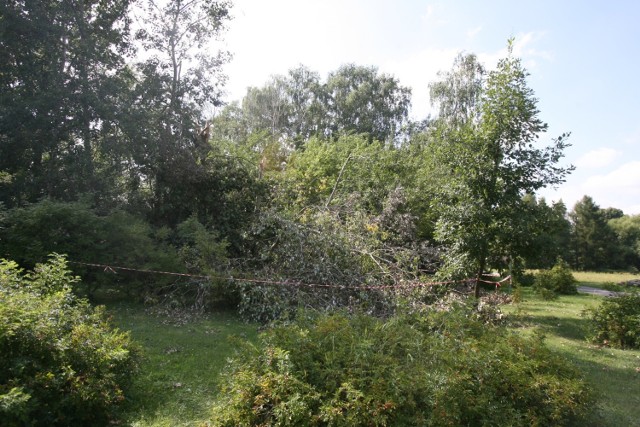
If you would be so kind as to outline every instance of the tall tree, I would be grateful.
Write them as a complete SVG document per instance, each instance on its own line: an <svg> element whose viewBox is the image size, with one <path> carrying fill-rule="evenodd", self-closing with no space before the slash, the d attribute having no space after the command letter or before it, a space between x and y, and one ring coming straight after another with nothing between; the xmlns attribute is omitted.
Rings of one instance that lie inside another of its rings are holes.
<svg viewBox="0 0 640 427"><path fill-rule="evenodd" d="M591 197L585 195L581 200L577 202L569 215L572 223L572 238L573 258L572 263L574 267L583 270L596 270L614 267L615 247L616 237L612 229L608 226L604 211L597 205Z"/></svg>
<svg viewBox="0 0 640 427"><path fill-rule="evenodd" d="M455 127L478 120L480 111L479 106L481 99L486 72L483 65L478 62L476 55L472 54L459 54L454 61L453 69L451 71L438 73L440 80L430 85L430 95L432 102L437 103L439 108L439 120L448 122L450 126Z"/></svg>
<svg viewBox="0 0 640 427"><path fill-rule="evenodd" d="M0 3L0 170L11 175L11 185L6 185L1 197L9 206L47 196L70 199L83 192L98 190L94 172L94 161L100 138L104 135L104 123L112 119L117 108L110 91L124 62L124 55L128 47L128 9L130 0L67 0L63 1L41 0L8 0Z"/></svg>
<svg viewBox="0 0 640 427"><path fill-rule="evenodd" d="M150 58L137 66L139 81L136 86L134 113L140 117L142 126L132 129L132 141L138 145L134 150L135 162L143 173L141 184L148 187L153 222L160 224L175 224L185 219L185 206L191 206L198 198L194 197L195 187L211 185L207 164L209 127L204 121L207 108L219 104L220 92L224 79L221 73L221 66L228 58L227 53L216 50L212 44L220 35L229 16L230 3L225 1L203 0L170 0L166 1L148 0L145 9L144 28L138 31L137 36ZM201 205L202 211L207 211L207 207Z"/></svg>
<svg viewBox="0 0 640 427"><path fill-rule="evenodd" d="M351 64L342 67L330 74L325 82L321 82L318 74L303 66L290 70L287 76L274 76L262 88L249 88L242 102L244 117L252 132L267 131L275 141L279 141L291 147L299 148L312 136L337 140L342 134L367 134L369 142L376 140L386 143L395 143L407 124L411 93L410 89L403 86L394 77L379 73L375 67L364 67Z"/></svg>
<svg viewBox="0 0 640 427"><path fill-rule="evenodd" d="M287 131L290 106L287 90L288 83L284 77L280 76L273 76L268 83L261 88L253 87L249 87L245 96L242 102L242 107L245 114L249 132L258 132L265 129L275 139L279 139L286 135Z"/></svg>
<svg viewBox="0 0 640 427"><path fill-rule="evenodd" d="M512 56L512 41L509 41L509 55L498 62L497 69L489 73L479 97L475 96L463 117L477 117L477 120L457 120L459 109L444 109L454 114L454 119L442 117L434 133L434 164L442 183L438 201L440 214L435 236L448 247L445 271L476 275L479 280L490 259L514 258L519 247L511 240L518 235L518 216L522 212L523 196L547 186L561 183L572 168L557 165L566 146L566 135L559 136L550 146L539 148L535 146L537 138L548 129L538 116L537 101L526 82L527 73L520 60ZM465 73L469 68L478 70L470 57L470 62L459 61L451 74L445 75L445 79L475 77L477 73ZM456 104L447 97L454 97L459 91L442 91L437 101ZM456 88L458 84L446 82L441 87ZM460 84L466 87L477 87L473 81ZM476 297L480 288L476 285Z"/></svg>
<svg viewBox="0 0 640 427"><path fill-rule="evenodd" d="M632 267L636 269L640 269L640 215L623 215L623 216L609 220L608 224L615 233L618 239L618 243L621 263L619 267L624 268L628 268Z"/></svg>
<svg viewBox="0 0 640 427"><path fill-rule="evenodd" d="M407 119L410 104L411 89L401 86L398 80L388 74L379 74L376 67L366 67L350 64L341 67L329 75L326 85L329 99L328 110L330 123L329 132L335 135L352 132L368 134L370 139L389 143L393 141Z"/></svg>

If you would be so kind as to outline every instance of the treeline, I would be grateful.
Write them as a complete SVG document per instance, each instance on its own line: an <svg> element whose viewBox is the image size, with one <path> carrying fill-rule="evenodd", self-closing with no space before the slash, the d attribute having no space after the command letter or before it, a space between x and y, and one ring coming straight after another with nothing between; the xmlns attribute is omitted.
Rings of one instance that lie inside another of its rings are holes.
<svg viewBox="0 0 640 427"><path fill-rule="evenodd" d="M76 263L73 269L83 276L87 294L108 286L155 301L177 293L200 306L231 303L255 318L266 318L288 309L294 300L329 306L352 300L359 293L245 286L229 277L255 277L349 286L360 284L394 284L435 274L451 278L474 277L489 269L517 271L551 266L559 256L581 269L640 268L640 220L615 209L601 209L586 197L570 213L561 201L550 205L535 196L537 189L561 183L573 167L560 165L568 135L562 135L543 147L537 139L546 131L520 60L510 54L488 72L473 54L459 56L451 69L430 85L432 101L440 113L436 117L410 121L411 91L395 78L370 67L347 64L324 78L303 65L248 91L242 101L221 106L224 79L220 71L229 54L203 48L222 33L230 15L230 3L207 0L158 2L125 0L73 2L9 0L0 7L0 255L30 267L53 252L66 253L71 261L206 275L212 279L185 279L134 272L111 272Z"/></svg>

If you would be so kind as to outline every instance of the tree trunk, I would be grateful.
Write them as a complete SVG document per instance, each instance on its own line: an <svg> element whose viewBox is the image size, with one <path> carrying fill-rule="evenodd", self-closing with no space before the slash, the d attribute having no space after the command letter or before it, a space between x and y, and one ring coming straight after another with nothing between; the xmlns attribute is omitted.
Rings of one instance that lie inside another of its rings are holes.
<svg viewBox="0 0 640 427"><path fill-rule="evenodd" d="M480 261L480 265L477 273L475 286L474 289L474 297L476 300L479 299L480 295L480 286L483 275L483 273L486 263L486 259L484 256Z"/></svg>

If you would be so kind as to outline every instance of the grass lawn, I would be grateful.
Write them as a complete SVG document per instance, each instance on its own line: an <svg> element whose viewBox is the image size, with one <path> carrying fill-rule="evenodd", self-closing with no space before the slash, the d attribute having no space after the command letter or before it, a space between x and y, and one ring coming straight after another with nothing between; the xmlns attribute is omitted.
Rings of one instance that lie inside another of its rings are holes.
<svg viewBox="0 0 640 427"><path fill-rule="evenodd" d="M563 355L578 367L599 394L600 400L599 412L601 416L600 425L607 426L640 426L640 350L619 350L596 346L586 342L584 334L589 320L581 315L583 310L598 306L604 297L589 295L563 296L553 301L545 301L533 293L531 289L524 289L524 301L518 304L506 307L506 311L511 312L514 326L524 333L543 332L546 336L549 347ZM579 285L591 286L595 284L600 286L610 280L609 274L594 275L592 272L588 282L580 282Z"/></svg>
<svg viewBox="0 0 640 427"><path fill-rule="evenodd" d="M150 314L141 305L121 303L107 305L118 328L130 330L134 339L142 346L145 357L141 374L134 384L130 400L122 420L125 425L138 426L199 426L209 418L212 403L215 398L218 377L227 360L234 352L234 345L227 337L232 336L252 339L257 336L257 326L244 324L232 313L211 314L206 317L183 322L178 319L166 316Z"/></svg>
<svg viewBox="0 0 640 427"><path fill-rule="evenodd" d="M618 285L621 282L632 280L640 280L640 274L634 274L623 272L599 273L601 272L572 272L577 281L578 279L579 285L594 287L614 291L620 291L624 290L623 287Z"/></svg>
<svg viewBox="0 0 640 427"><path fill-rule="evenodd" d="M165 315L150 314L141 305L124 303L108 303L107 307L117 325L124 330L130 330L134 339L142 346L145 356L141 374L136 381L122 419L122 425L139 426L193 426L206 425L215 396L219 374L234 351L234 343L227 337L232 336L254 340L257 336L257 326L244 324L232 313L218 313L186 321ZM585 330L588 320L581 315L584 309L596 307L604 297L589 295L562 296L554 301L541 300L530 288L524 288L523 302L504 307L511 316L513 328L527 335L537 331L545 333L549 347L563 355L578 367L600 395L599 426L640 426L640 350L618 350L594 346L585 341ZM625 280L626 275L618 276L606 273L575 273L580 285L605 287L607 282Z"/></svg>

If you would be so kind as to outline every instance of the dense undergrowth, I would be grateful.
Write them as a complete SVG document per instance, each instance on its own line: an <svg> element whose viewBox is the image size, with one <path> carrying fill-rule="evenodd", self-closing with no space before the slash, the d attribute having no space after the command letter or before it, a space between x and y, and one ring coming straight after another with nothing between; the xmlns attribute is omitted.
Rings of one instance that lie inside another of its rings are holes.
<svg viewBox="0 0 640 427"><path fill-rule="evenodd" d="M455 304L444 310L414 315L401 315L383 321L366 315L325 314L319 315L303 313L296 322L279 324L262 334L257 344L246 344L242 353L228 367L214 411L212 424L218 426L257 425L334 425L338 426L401 425L574 425L588 422L594 400L590 387L581 378L579 372L564 360L547 349L541 337L524 338L482 321L473 307Z"/></svg>
<svg viewBox="0 0 640 427"><path fill-rule="evenodd" d="M39 426L106 425L115 415L115 411L125 399L125 392L139 367L139 351L128 333L114 329L105 314L103 307L96 308L73 294L71 288L78 279L70 275L63 258L55 257L48 264L38 264L32 272L24 272L14 262L0 261L0 425L5 426Z"/></svg>

